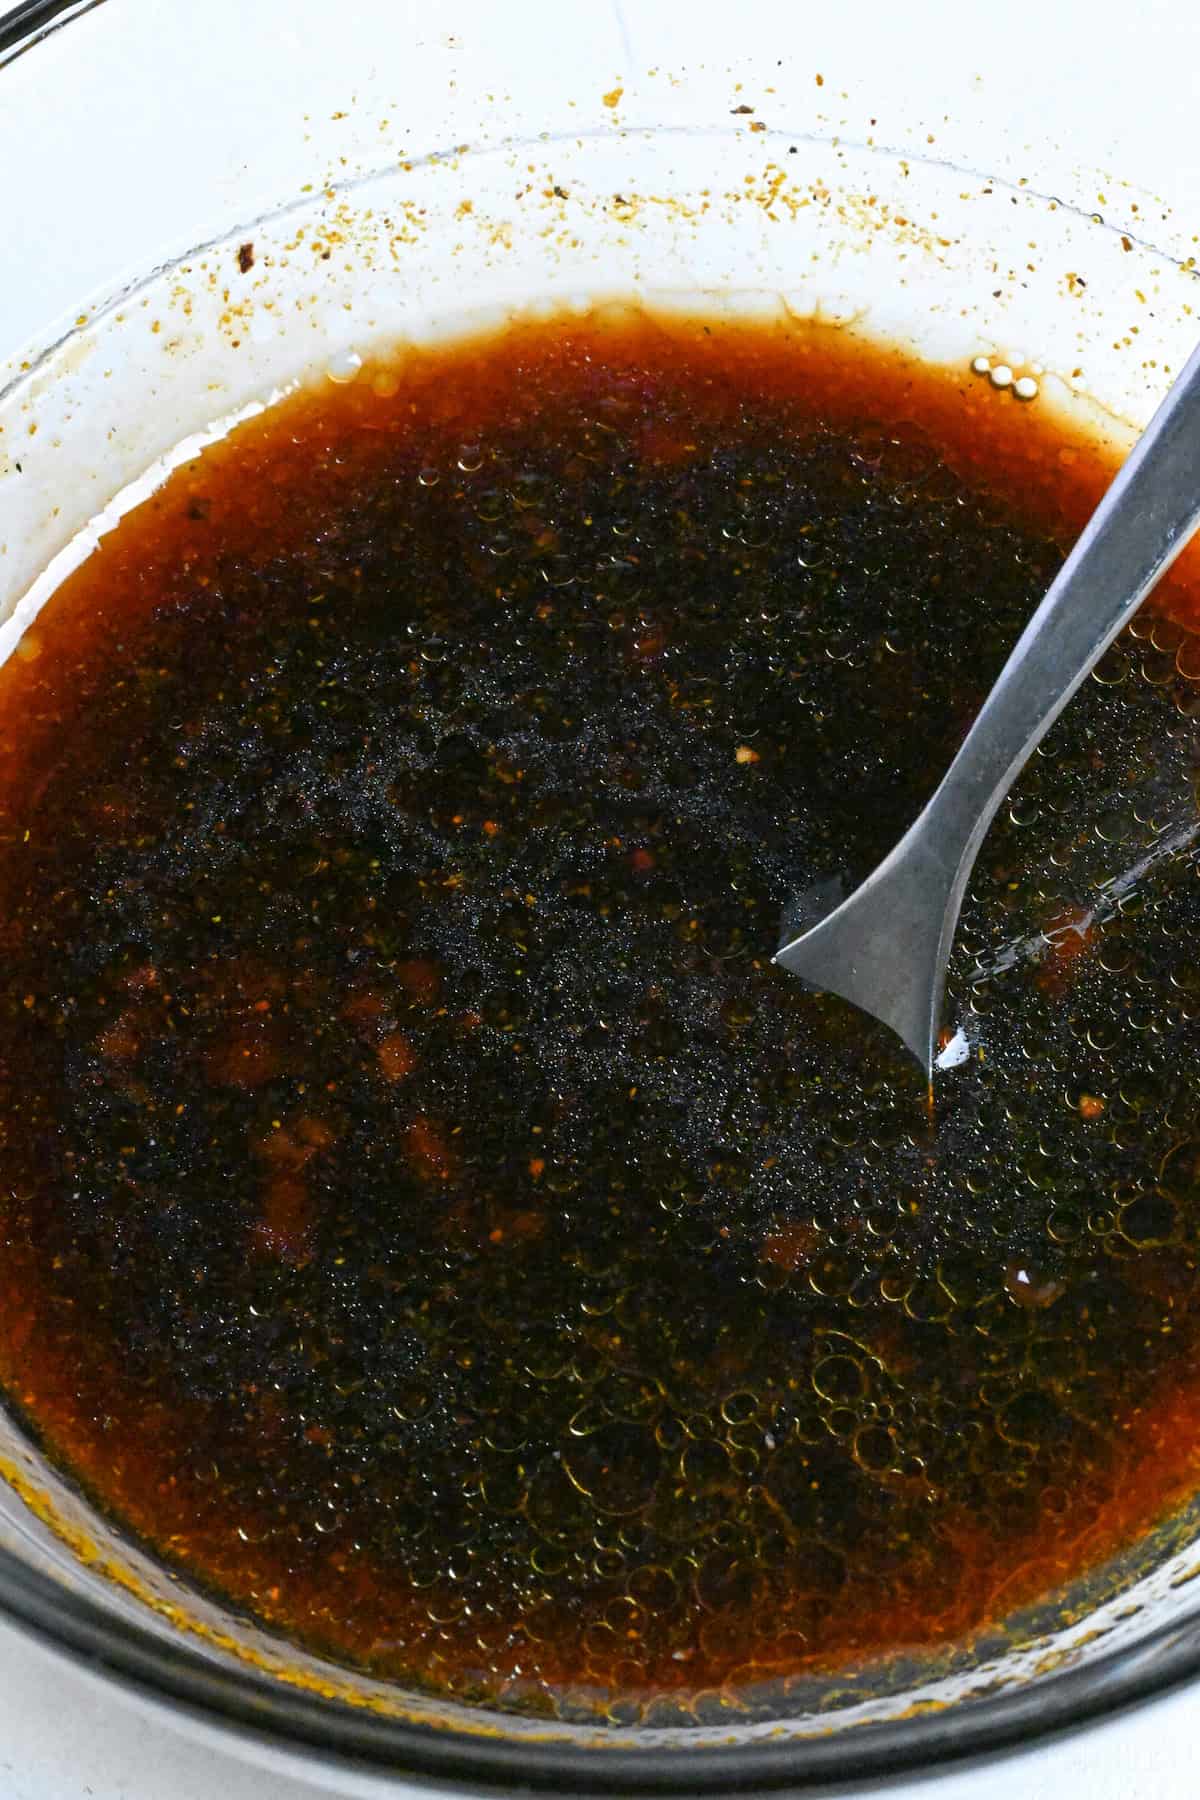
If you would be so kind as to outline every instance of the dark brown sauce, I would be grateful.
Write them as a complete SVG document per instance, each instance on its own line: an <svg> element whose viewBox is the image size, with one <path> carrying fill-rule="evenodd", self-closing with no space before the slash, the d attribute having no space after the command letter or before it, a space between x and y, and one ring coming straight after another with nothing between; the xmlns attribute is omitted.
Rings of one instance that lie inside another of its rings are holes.
<svg viewBox="0 0 1200 1800"><path fill-rule="evenodd" d="M163 1557L285 1632L368 1669L479 1700L635 1717L710 1716L712 1693L785 1695L803 1674L972 1637L1111 1555L1193 1492L1200 1409L1195 1185L1200 1164L1200 885L1183 850L1107 911L1101 888L1194 812L1198 654L1182 575L1109 656L1034 760L983 850L957 947L947 1016L972 1047L933 1095L883 1031L769 964L796 893L854 880L914 816L1108 474L1096 456L1005 394L817 330L623 319L543 326L369 370L352 386L299 396L174 475L58 593L0 679L0 1082L0 1371L12 1403L63 1466Z"/></svg>

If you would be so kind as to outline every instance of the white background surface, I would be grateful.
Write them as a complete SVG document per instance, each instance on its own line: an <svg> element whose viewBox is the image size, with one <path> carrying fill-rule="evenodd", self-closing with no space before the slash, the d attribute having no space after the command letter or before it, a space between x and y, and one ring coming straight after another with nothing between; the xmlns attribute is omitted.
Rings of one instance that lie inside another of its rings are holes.
<svg viewBox="0 0 1200 1800"><path fill-rule="evenodd" d="M522 108L541 123L546 96L573 86L592 99L575 116L581 129L599 116L599 90L622 77L627 85L627 119L662 118L675 93L636 74L661 64L686 70L687 90L711 89L713 116L728 116L738 48L768 38L779 49L779 94L771 118L815 127L817 104L835 129L862 130L868 112L882 141L905 144L921 90L941 94L946 108L937 148L948 160L990 165L1013 176L1035 169L1042 184L1099 205L1083 170L1120 170L1114 188L1105 179L1106 215L1187 255L1194 216L1200 211L1200 133L1195 130L1200 14L1184 0L1148 0L1137 12L1082 0L1017 0L988 11L977 0L912 0L910 5L784 6L780 0L613 0L613 4L531 3L542 25L523 40L502 0L389 0L387 26L376 36L367 16L383 19L380 5L342 4L344 57L327 45L324 91L305 93L290 135L278 134L253 166L230 155L222 108L205 103L204 77L218 59L225 107L263 98L237 85L254 65L245 41L265 32L277 39L281 92L287 90L288 37L298 44L329 23L327 0L240 0L188 7L182 0L117 0L32 53L26 73L54 96L39 110L36 138L0 107L0 182L15 169L65 167L90 198L46 255L46 215L35 182L5 182L6 243L0 246L0 354L71 305L82 287L118 277L161 211L161 249L202 236L204 224L226 224L252 185L260 197L291 191L306 152L305 107L320 114L342 104L365 43L377 45L402 118L421 115L413 57L395 54L398 41L455 62L454 105L443 111L438 129L475 137L494 94L492 128L509 127ZM0 1625L0 1800L301 1800L319 1788L201 1748ZM1081 1735L970 1770L962 1769L876 1789L890 1800L1189 1800L1200 1792L1200 1692L1172 1696ZM169 39L177 72L196 69L187 134L172 134L164 121L160 162L142 172L136 207L113 209L113 169L124 134L161 100L154 60ZM96 88L113 94L118 83L97 77L97 61L73 53L91 33L103 38L138 97L137 111L89 115ZM124 23L119 46L105 36L119 7ZM120 235L122 217L136 227L138 246Z"/></svg>

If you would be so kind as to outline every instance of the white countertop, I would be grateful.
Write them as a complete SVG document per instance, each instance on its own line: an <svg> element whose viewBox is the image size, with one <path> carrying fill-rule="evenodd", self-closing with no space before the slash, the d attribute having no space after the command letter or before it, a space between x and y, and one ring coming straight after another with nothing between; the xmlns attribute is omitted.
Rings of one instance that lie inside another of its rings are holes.
<svg viewBox="0 0 1200 1800"><path fill-rule="evenodd" d="M267 1772L197 1744L7 1627L0 1624L0 1800L312 1800L314 1793L337 1795L342 1789ZM1200 1786L1194 1741L1200 1721L1200 1691L1187 1689L1066 1738L978 1766L956 1766L925 1778L855 1788L855 1799L869 1791L886 1800L1191 1800ZM397 1783L391 1791L401 1800L436 1791ZM821 1789L827 1797L845 1790Z"/></svg>

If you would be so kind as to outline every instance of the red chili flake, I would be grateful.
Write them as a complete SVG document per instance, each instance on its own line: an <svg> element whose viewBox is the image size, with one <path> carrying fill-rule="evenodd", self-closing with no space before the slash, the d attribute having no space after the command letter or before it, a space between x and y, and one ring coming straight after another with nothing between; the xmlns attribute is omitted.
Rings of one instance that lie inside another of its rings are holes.
<svg viewBox="0 0 1200 1800"><path fill-rule="evenodd" d="M822 1246L822 1237L815 1227L797 1223L779 1225L763 1239L759 1252L760 1260L790 1272L796 1272L808 1266Z"/></svg>
<svg viewBox="0 0 1200 1800"><path fill-rule="evenodd" d="M532 1240L541 1236L546 1228L546 1217L541 1211L525 1209L514 1212L506 1218L506 1225L509 1235L519 1240Z"/></svg>
<svg viewBox="0 0 1200 1800"><path fill-rule="evenodd" d="M376 1052L383 1078L389 1082L397 1082L411 1074L417 1063L417 1056L408 1038L402 1032L396 1031L391 1033L378 1044Z"/></svg>
<svg viewBox="0 0 1200 1800"><path fill-rule="evenodd" d="M256 1247L294 1265L304 1262L310 1253L308 1241L314 1221L312 1201L307 1184L299 1175L283 1174L268 1181L265 1188L263 1217L254 1225L252 1235Z"/></svg>
<svg viewBox="0 0 1200 1800"><path fill-rule="evenodd" d="M340 1010L340 1017L352 1025L358 1035L366 1041L370 1042L387 1033L394 1024L394 1007L390 1000L375 990L365 989L356 993L344 1003Z"/></svg>
<svg viewBox="0 0 1200 1800"><path fill-rule="evenodd" d="M299 1139L314 1152L329 1148L336 1141L337 1133L328 1122L310 1115L305 1115L296 1122L295 1131Z"/></svg>
<svg viewBox="0 0 1200 1800"><path fill-rule="evenodd" d="M289 1129L278 1129L268 1133L253 1146L255 1154L275 1167L289 1171L301 1169L310 1158L311 1153L306 1151L305 1147L297 1143Z"/></svg>
<svg viewBox="0 0 1200 1800"><path fill-rule="evenodd" d="M136 1009L127 1008L101 1032L96 1042L96 1047L100 1055L108 1061L123 1063L133 1061L139 1054L142 1041L141 1022Z"/></svg>
<svg viewBox="0 0 1200 1800"><path fill-rule="evenodd" d="M526 1242L535 1240L543 1234L546 1228L546 1219L544 1214L538 1210L526 1209L503 1213L499 1222L487 1233L487 1241L495 1246L508 1241Z"/></svg>
<svg viewBox="0 0 1200 1800"><path fill-rule="evenodd" d="M409 1125L407 1133L409 1153L419 1173L429 1179L448 1180L451 1172L453 1159L440 1127L427 1116L421 1115Z"/></svg>
<svg viewBox="0 0 1200 1800"><path fill-rule="evenodd" d="M200 973L219 1000L228 1007L247 1006L261 999L282 999L295 985L295 979L278 968L264 965L252 957L235 957L216 961ZM297 946L298 951L307 946Z"/></svg>
<svg viewBox="0 0 1200 1800"><path fill-rule="evenodd" d="M122 977L122 985L131 992L138 993L157 986L160 978L158 971L152 964L140 964Z"/></svg>
<svg viewBox="0 0 1200 1800"><path fill-rule="evenodd" d="M661 627L646 627L638 632L632 643L632 653L638 661L649 661L661 655L667 646L667 634Z"/></svg>
<svg viewBox="0 0 1200 1800"><path fill-rule="evenodd" d="M206 1059L208 1077L214 1084L252 1089L276 1077L282 1071L283 1059L278 1045L266 1032L248 1027L235 1031L228 1039L210 1046Z"/></svg>
<svg viewBox="0 0 1200 1800"><path fill-rule="evenodd" d="M398 981L413 1002L418 1005L429 1006L435 1002L439 994L441 982L440 974L432 962L422 959L413 959L396 964L395 973Z"/></svg>
<svg viewBox="0 0 1200 1800"><path fill-rule="evenodd" d="M268 1132L254 1146L255 1154L282 1171L297 1172L305 1168L315 1155L331 1146L336 1140L337 1133L324 1120L306 1114L291 1125Z"/></svg>

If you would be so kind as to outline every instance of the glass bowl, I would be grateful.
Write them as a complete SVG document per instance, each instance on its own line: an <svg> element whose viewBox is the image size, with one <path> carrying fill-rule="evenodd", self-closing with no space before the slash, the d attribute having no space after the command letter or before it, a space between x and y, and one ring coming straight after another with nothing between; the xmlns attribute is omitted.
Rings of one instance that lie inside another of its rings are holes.
<svg viewBox="0 0 1200 1800"><path fill-rule="evenodd" d="M1104 93L1119 90L1126 54L1037 21L1090 77L1058 92L1051 138L1046 65L980 76L934 0L864 36L851 17L786 26L769 5L740 8L736 51L724 39L724 11L646 4L633 24L619 4L569 20L540 0L419 9L366 0L338 16L311 0L162 11L147 0L22 5L0 20L0 166L21 172L0 198L7 275L0 302L0 643L6 655L44 599L120 514L197 447L301 382L345 379L377 346L444 338L510 319L639 303L660 312L820 319L968 373L981 355L1035 377L1037 401L1118 454L1145 420L1194 342L1197 288L1187 220L1159 190L1196 191L1182 98L1157 62L1161 108L1131 137L1128 176L1115 176ZM10 1618L189 1729L358 1793L376 1792L399 1772L487 1788L694 1793L850 1781L1009 1745L1119 1706L1191 1675L1200 1663L1200 1616L1189 1583L1200 1571L1200 1510L1185 1511L1117 1560L972 1643L890 1660L848 1679L809 1682L764 1714L741 1708L687 1728L534 1719L442 1702L359 1676L295 1649L189 1585L103 1519L3 1413L0 1417L0 1606ZM1167 65L1190 68L1196 27L1178 20ZM903 95L892 77L908 45Z"/></svg>

